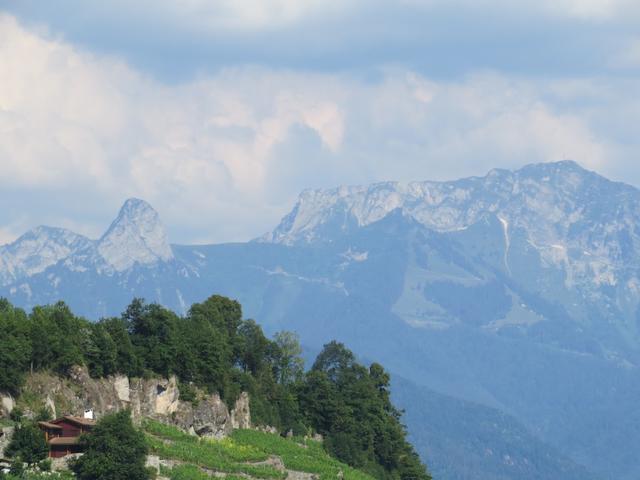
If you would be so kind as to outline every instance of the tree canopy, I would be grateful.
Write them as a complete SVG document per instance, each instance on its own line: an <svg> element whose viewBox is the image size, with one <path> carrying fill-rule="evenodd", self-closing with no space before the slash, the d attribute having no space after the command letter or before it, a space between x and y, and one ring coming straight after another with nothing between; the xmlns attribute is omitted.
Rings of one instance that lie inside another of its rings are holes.
<svg viewBox="0 0 640 480"><path fill-rule="evenodd" d="M46 458L48 454L48 446L42 433L36 424L32 422L27 421L18 425L15 430L9 444L6 449L5 454L10 457L16 458L30 465L35 464Z"/></svg>
<svg viewBox="0 0 640 480"><path fill-rule="evenodd" d="M82 435L80 441L85 453L73 463L71 467L77 478L81 480L146 480L151 477L145 466L148 449L143 433L134 428L128 410L124 410L114 414L107 415L98 421L91 434Z"/></svg>
<svg viewBox="0 0 640 480"><path fill-rule="evenodd" d="M381 365L375 363L367 367L358 362L354 354L339 342L326 344L309 371L305 373L298 336L290 332L280 332L269 340L255 320L243 319L240 303L216 294L201 303L194 304L185 316L180 316L162 306L135 299L120 317L102 319L94 323L75 316L64 303L34 308L28 315L5 300L0 301L0 390L17 394L29 370L46 370L65 375L71 365L85 365L93 377L102 377L118 373L132 377L177 375L183 399L195 401L194 386L209 392L217 392L231 405L241 391L249 391L253 423L275 426L282 433L304 434L314 431L324 435L326 449L340 459L381 479L428 479L429 475L406 438L406 431L400 421L401 415L390 402L389 376ZM104 466L98 445L87 439L87 448L93 453L77 466L80 478L92 478L87 472L100 470L113 475L93 478L119 478L119 469L110 470ZM116 425L128 428L125 417L106 418L97 431L106 444L116 447L109 437ZM125 455L116 448L114 455ZM135 447L136 441L133 435L130 440Z"/></svg>

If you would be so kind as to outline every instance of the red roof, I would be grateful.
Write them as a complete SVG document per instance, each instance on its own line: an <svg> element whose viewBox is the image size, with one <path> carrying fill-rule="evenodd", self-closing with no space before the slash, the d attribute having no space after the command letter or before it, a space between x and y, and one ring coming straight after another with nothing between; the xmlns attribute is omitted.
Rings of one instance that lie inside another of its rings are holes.
<svg viewBox="0 0 640 480"><path fill-rule="evenodd" d="M62 427L58 425L49 422L43 421L39 421L38 424L43 427L50 429L57 429L62 430Z"/></svg>
<svg viewBox="0 0 640 480"><path fill-rule="evenodd" d="M60 423L66 420L67 421L83 426L95 426L96 422L94 420L67 415L61 418L57 419L52 422L56 424Z"/></svg>

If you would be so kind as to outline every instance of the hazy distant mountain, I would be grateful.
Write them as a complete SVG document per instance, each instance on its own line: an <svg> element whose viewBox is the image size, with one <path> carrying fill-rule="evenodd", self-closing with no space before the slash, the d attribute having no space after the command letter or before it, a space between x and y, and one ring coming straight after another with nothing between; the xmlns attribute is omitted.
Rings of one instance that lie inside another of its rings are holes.
<svg viewBox="0 0 640 480"><path fill-rule="evenodd" d="M492 294L506 312L483 323L482 328L502 330L516 326L522 330L530 330L546 318L564 317L574 320L580 329L605 330L586 345L570 347L578 350L601 349L600 353L626 361L630 355L637 361L640 278L640 191L627 185L612 182L569 161L555 163L529 166L515 172L495 169L486 176L451 182L382 183L367 187L346 187L303 192L293 210L276 229L259 240L289 245L334 243L346 234L378 222L394 211L434 232L446 234L454 247L474 266L470 268L449 261L445 268L435 265L421 269L423 273L412 279L415 287L430 284L420 299L400 297L396 305L402 318L411 324L443 328L466 318L443 298L464 286L468 299L470 291ZM524 298L521 289L565 310L551 313ZM497 292L488 279L494 277L515 285ZM458 268L455 279L451 278L452 268Z"/></svg>
<svg viewBox="0 0 640 480"><path fill-rule="evenodd" d="M9 245L0 247L0 276L3 285L21 282L42 273L51 267L56 267L75 272L93 271L98 274L111 275L115 272L125 271L136 265L154 265L172 260L173 254L157 212L146 202L136 199L130 199L125 202L119 214L107 231L99 240L94 241L65 229L52 227L40 226L28 232Z"/></svg>
<svg viewBox="0 0 640 480"><path fill-rule="evenodd" d="M452 442L432 451L434 464L449 461L447 478L467 478L463 461L474 448L478 478L523 478L505 458L487 454L506 448L504 438L510 438L519 455L534 465L527 472L534 478L585 478L578 466L560 458L563 454L605 478L630 479L640 476L640 410L636 407L640 392L640 191L586 171L572 161L528 166L517 171L494 170L487 175L451 182L391 183L303 192L294 208L273 231L251 243L202 246L169 246L158 216L146 202L129 200L102 239L92 240L65 230L40 227L0 249L0 294L25 307L63 299L89 317L118 314L135 295L181 310L215 292L240 299L247 315L258 319L270 332L283 328L299 331L305 344L315 347L334 337L346 342L359 354L378 361L409 380L409 390L435 392L457 399L468 423L507 414L504 437L498 428L456 450ZM427 438L428 426L420 424L420 404L403 395L414 438ZM450 428L441 423L443 438L461 434L453 416ZM544 449L531 440L521 441L527 435L546 443ZM527 432L512 437L507 431ZM455 474L455 458L462 463Z"/></svg>

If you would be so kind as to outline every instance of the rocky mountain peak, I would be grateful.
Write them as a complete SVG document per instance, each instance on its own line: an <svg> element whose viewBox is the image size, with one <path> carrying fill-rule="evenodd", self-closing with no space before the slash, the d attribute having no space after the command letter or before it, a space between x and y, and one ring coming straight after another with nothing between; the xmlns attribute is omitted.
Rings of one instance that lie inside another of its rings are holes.
<svg viewBox="0 0 640 480"><path fill-rule="evenodd" d="M514 171L499 169L493 170L483 177L473 177L454 181L440 182L427 181L406 183L388 182L364 186L353 186L322 190L307 190L301 194L295 207L274 230L259 240L268 242L289 244L321 242L325 239L353 226L364 226L379 221L398 207L406 214L431 229L442 232L465 229L487 215L495 215L509 222L510 226L524 228L535 241L548 237L550 232L559 232L563 238L574 224L592 220L609 224L614 220L627 224L628 216L640 218L636 205L640 199L640 191L630 186L613 182L583 168L574 161L564 161L529 165Z"/></svg>
<svg viewBox="0 0 640 480"><path fill-rule="evenodd" d="M98 242L98 252L115 270L120 271L126 270L136 264L151 264L161 261L169 261L174 257L163 225L157 212L146 202L139 199L131 198L126 201L120 210L117 217L106 232Z"/></svg>
<svg viewBox="0 0 640 480"><path fill-rule="evenodd" d="M66 229L46 226L39 226L27 232L10 244L0 247L0 278L4 283L22 275L32 275L40 272L64 259L76 251L83 248L92 241L83 236Z"/></svg>

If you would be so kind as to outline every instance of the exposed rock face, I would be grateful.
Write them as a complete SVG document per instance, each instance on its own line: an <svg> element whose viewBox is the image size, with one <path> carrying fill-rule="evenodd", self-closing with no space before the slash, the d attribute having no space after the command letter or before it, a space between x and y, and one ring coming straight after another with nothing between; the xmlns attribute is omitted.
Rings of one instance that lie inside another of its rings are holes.
<svg viewBox="0 0 640 480"><path fill-rule="evenodd" d="M8 416L12 411L15 405L15 401L11 395L6 395L0 394L0 416Z"/></svg>
<svg viewBox="0 0 640 480"><path fill-rule="evenodd" d="M136 263L146 265L169 261L174 257L164 229L157 213L147 202L137 199L128 199L122 207L118 216L97 244L97 249L101 256L117 271L123 271L129 269Z"/></svg>
<svg viewBox="0 0 640 480"><path fill-rule="evenodd" d="M109 228L99 240L93 240L63 228L40 226L26 233L10 244L0 247L0 285L6 286L18 282L28 295L32 294L29 286L23 281L57 266L74 272L82 272L92 270L109 275L128 270L136 266L150 266L170 262L174 257L167 235L158 214L147 202L132 198L125 202L118 215ZM55 275L52 279L56 289L62 278Z"/></svg>
<svg viewBox="0 0 640 480"><path fill-rule="evenodd" d="M200 392L200 400L195 404L179 400L179 391L176 378L162 379L130 379L125 376L115 376L102 379L92 379L85 368L75 367L70 371L68 380L42 373L36 373L28 377L24 390L34 393L42 399L42 403L54 411L56 416L68 414L82 416L85 409L91 408L97 417L126 408L131 410L134 421L138 422L145 417L156 418L166 423L170 423L198 435L221 438L227 435L235 428L250 428L251 424L248 393L242 393L230 411L218 394L206 395Z"/></svg>
<svg viewBox="0 0 640 480"><path fill-rule="evenodd" d="M77 453L75 454L70 454L60 458L51 458L52 466L52 471L58 471L69 470L71 463L78 459L83 453Z"/></svg>
<svg viewBox="0 0 640 480"><path fill-rule="evenodd" d="M5 457L4 452L10 441L14 431L14 427L7 427L0 429L0 459Z"/></svg>
<svg viewBox="0 0 640 480"><path fill-rule="evenodd" d="M229 412L226 406L217 394L206 397L195 406L190 403L182 403L182 407L176 411L175 420L176 424L195 433L200 436L222 438L232 431L233 428L231 420L233 414Z"/></svg>
<svg viewBox="0 0 640 480"><path fill-rule="evenodd" d="M152 469L156 472L156 475L160 473L160 460L159 456L153 455L148 455L146 460L145 467Z"/></svg>
<svg viewBox="0 0 640 480"><path fill-rule="evenodd" d="M249 396L247 392L242 392L237 400L236 400L234 408L231 412L231 416L232 426L233 429L244 429L251 428L251 420L249 404Z"/></svg>

